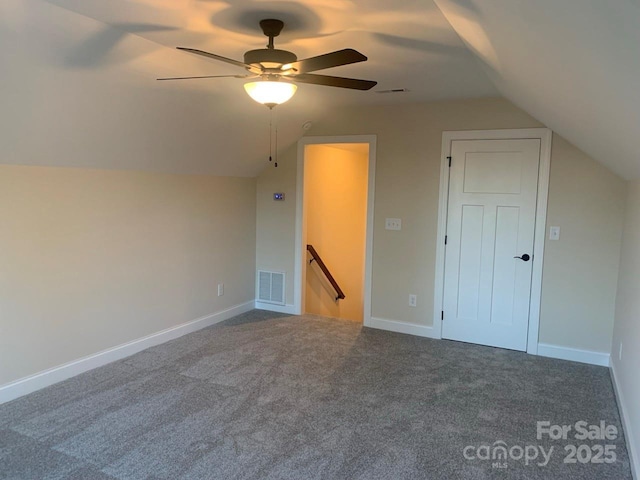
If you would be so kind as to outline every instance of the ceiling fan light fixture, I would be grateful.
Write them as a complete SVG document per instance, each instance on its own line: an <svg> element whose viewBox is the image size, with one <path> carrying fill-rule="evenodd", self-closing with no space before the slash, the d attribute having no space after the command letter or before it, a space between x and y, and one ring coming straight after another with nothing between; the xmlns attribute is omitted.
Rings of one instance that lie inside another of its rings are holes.
<svg viewBox="0 0 640 480"><path fill-rule="evenodd" d="M261 80L263 81L249 82L244 85L245 90L250 97L257 102L272 108L277 105L281 104L291 99L297 90L297 86L293 83L267 80Z"/></svg>

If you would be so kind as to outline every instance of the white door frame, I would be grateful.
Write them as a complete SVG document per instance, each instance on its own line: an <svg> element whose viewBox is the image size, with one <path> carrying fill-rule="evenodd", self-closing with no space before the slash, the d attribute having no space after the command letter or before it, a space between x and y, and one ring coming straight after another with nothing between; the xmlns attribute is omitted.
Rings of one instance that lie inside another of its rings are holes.
<svg viewBox="0 0 640 480"><path fill-rule="evenodd" d="M294 312L298 315L303 314L305 289L303 287L303 283L306 276L306 243L307 245L304 205L304 181L305 147L311 145L350 143L368 143L369 149L367 204L365 257L364 286L364 324L366 325L371 317L371 291L373 244L373 231L375 184L376 144L377 135L351 135L349 136L315 136L303 137L298 141L297 154L296 212L295 223L295 253L294 276Z"/></svg>
<svg viewBox="0 0 640 480"><path fill-rule="evenodd" d="M536 209L531 291L527 346L527 353L536 355L538 351L538 343L540 319L540 309L544 247L546 232L546 221L550 168L551 154L552 130L545 128L527 129L456 131L443 131L442 142L439 205L437 239L434 303L434 332L437 338L442 338L442 326L441 313L443 309L445 253L445 247L444 243L447 225L449 189L449 158L451 154L451 142L457 140L539 139L541 143L540 148L540 161L538 181L538 193Z"/></svg>

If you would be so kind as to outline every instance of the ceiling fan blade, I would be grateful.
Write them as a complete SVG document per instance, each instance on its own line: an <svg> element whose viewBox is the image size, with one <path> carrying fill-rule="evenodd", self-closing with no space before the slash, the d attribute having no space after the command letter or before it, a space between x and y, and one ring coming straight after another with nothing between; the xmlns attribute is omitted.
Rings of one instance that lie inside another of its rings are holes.
<svg viewBox="0 0 640 480"><path fill-rule="evenodd" d="M368 90L374 87L378 83L375 81L365 80L312 74L301 74L282 78L287 78L297 82L344 88L359 90Z"/></svg>
<svg viewBox="0 0 640 480"><path fill-rule="evenodd" d="M232 59L214 54L200 50L190 48L182 47L175 47L180 50L185 51L192 53L209 58L227 63L244 68L251 68L251 66L242 62Z"/></svg>
<svg viewBox="0 0 640 480"><path fill-rule="evenodd" d="M212 75L208 76L196 76L182 77L178 77L158 78L157 81L173 80L196 79L220 78L248 78L255 77L252 75Z"/></svg>
<svg viewBox="0 0 640 480"><path fill-rule="evenodd" d="M292 68L296 70L296 73L306 73L329 68L366 61L368 57L353 49L345 49L306 59L300 60L291 64Z"/></svg>

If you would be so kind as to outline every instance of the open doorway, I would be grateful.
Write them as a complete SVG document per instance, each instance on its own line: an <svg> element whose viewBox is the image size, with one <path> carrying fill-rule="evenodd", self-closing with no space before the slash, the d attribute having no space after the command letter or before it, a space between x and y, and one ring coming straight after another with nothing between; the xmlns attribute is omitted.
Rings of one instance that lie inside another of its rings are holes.
<svg viewBox="0 0 640 480"><path fill-rule="evenodd" d="M362 322L370 316L370 286L372 243L373 197L375 165L375 137L369 136L349 137L306 137L299 142L296 237L295 306L298 313L310 313Z"/></svg>

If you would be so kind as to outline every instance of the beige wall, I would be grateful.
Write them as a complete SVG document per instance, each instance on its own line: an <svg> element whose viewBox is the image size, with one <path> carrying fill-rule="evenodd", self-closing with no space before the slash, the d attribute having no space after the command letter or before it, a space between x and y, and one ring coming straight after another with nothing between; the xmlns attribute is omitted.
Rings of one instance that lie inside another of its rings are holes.
<svg viewBox="0 0 640 480"><path fill-rule="evenodd" d="M42 167L0 166L0 385L43 370L254 299L255 257L255 179ZM225 283L224 296L217 297L217 283Z"/></svg>
<svg viewBox="0 0 640 480"><path fill-rule="evenodd" d="M377 134L377 156L373 250L372 315L376 317L432 326L440 160L442 131L449 130L490 129L541 127L540 123L504 99L481 99L413 105L340 109L330 118L315 122L309 135ZM581 251L581 272L590 272L581 282L581 288L574 288L566 276L545 274L543 282L543 309L540 335L547 343L607 352L611 334L612 302L601 304L602 299L612 299L618 265L617 259L623 202L619 200L624 184L621 180L556 135L554 141L551 176L550 218L563 229L563 238L548 249L558 268L571 268L574 251ZM287 271L287 303L293 303L293 297L296 149L292 147L281 155L279 169L266 169L258 179L257 263L259 267ZM401 217L403 224L402 232L384 231L385 217ZM567 309L558 304L564 292L579 307L578 314L567 315ZM287 202L272 202L269 197L274 190L287 192ZM408 293L418 294L418 308L408 307ZM581 233L597 236L596 240L585 241ZM597 206L595 212L584 205ZM572 226L579 227L575 235Z"/></svg>
<svg viewBox="0 0 640 480"><path fill-rule="evenodd" d="M364 267L365 258L368 155L368 145L362 144L360 149L349 149L345 146L308 145L305 150L305 191L307 242L314 246L344 292L346 298L335 302L336 292L315 262L306 269L306 285L305 312L359 321L363 321Z"/></svg>
<svg viewBox="0 0 640 480"><path fill-rule="evenodd" d="M625 184L622 179L556 134L553 139L547 226L561 226L561 236L559 241L546 241L541 312L540 342L599 352L609 352L613 325L625 199Z"/></svg>
<svg viewBox="0 0 640 480"><path fill-rule="evenodd" d="M640 474L640 414L640 376L638 372L640 365L640 203L640 180L629 182L618 287L611 358L627 422L625 432L635 463L636 474ZM622 354L620 357L620 347L622 343Z"/></svg>

